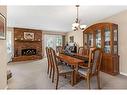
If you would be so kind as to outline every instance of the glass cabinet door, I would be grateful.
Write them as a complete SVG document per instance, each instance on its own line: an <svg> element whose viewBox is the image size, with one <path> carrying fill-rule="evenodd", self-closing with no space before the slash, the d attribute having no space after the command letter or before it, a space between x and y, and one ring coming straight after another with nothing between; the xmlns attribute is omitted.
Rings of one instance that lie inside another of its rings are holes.
<svg viewBox="0 0 127 95"><path fill-rule="evenodd" d="M104 29L104 37L105 35L104 40L104 52L106 53L110 53L111 51L110 43L112 42L110 42L111 38L110 40L111 33L110 29L108 27Z"/></svg>
<svg viewBox="0 0 127 95"><path fill-rule="evenodd" d="M89 33L88 36L88 45L89 49L91 47L93 47L93 33Z"/></svg>
<svg viewBox="0 0 127 95"><path fill-rule="evenodd" d="M87 48L87 34L85 32L84 37L84 48Z"/></svg>
<svg viewBox="0 0 127 95"><path fill-rule="evenodd" d="M97 30L96 31L96 46L97 48L101 48L101 30L99 29Z"/></svg>
<svg viewBox="0 0 127 95"><path fill-rule="evenodd" d="M114 54L117 54L118 52L118 40L117 42L118 37L117 39L118 35L117 32L118 34L117 29L116 29L112 32L114 32L114 44L113 49L114 47L113 51L114 49Z"/></svg>

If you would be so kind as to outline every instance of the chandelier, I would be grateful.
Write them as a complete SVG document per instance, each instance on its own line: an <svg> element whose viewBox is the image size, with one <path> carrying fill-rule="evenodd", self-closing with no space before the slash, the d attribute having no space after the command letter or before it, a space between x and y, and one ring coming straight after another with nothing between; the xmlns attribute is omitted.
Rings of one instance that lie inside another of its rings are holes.
<svg viewBox="0 0 127 95"><path fill-rule="evenodd" d="M86 25L80 25L79 14L79 5L76 5L76 16L77 16L74 23L72 25L72 30L75 31L82 30L83 31L86 27Z"/></svg>

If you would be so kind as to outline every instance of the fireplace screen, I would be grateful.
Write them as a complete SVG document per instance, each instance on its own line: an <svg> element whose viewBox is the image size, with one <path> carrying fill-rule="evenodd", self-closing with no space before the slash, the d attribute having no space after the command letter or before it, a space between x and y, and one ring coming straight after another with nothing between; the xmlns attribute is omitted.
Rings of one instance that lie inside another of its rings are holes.
<svg viewBox="0 0 127 95"><path fill-rule="evenodd" d="M25 55L25 56L36 55L36 49L22 49L22 56Z"/></svg>

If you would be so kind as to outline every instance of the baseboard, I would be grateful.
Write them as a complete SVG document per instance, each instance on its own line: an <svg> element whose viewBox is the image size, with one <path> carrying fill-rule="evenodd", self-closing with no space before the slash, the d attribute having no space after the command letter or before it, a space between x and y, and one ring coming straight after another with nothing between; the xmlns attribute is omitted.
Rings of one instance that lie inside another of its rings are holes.
<svg viewBox="0 0 127 95"><path fill-rule="evenodd" d="M127 76L127 73L120 72L120 74Z"/></svg>
<svg viewBox="0 0 127 95"><path fill-rule="evenodd" d="M7 90L8 89L8 85L3 89Z"/></svg>

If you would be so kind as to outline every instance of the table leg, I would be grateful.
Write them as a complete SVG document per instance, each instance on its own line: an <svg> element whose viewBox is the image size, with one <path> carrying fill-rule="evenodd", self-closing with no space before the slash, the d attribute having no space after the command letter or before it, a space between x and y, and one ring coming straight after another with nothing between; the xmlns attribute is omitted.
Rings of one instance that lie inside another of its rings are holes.
<svg viewBox="0 0 127 95"><path fill-rule="evenodd" d="M73 70L71 77L71 85L74 86L74 72Z"/></svg>
<svg viewBox="0 0 127 95"><path fill-rule="evenodd" d="M74 68L74 84L78 83L77 82L78 69L78 65L75 65Z"/></svg>

